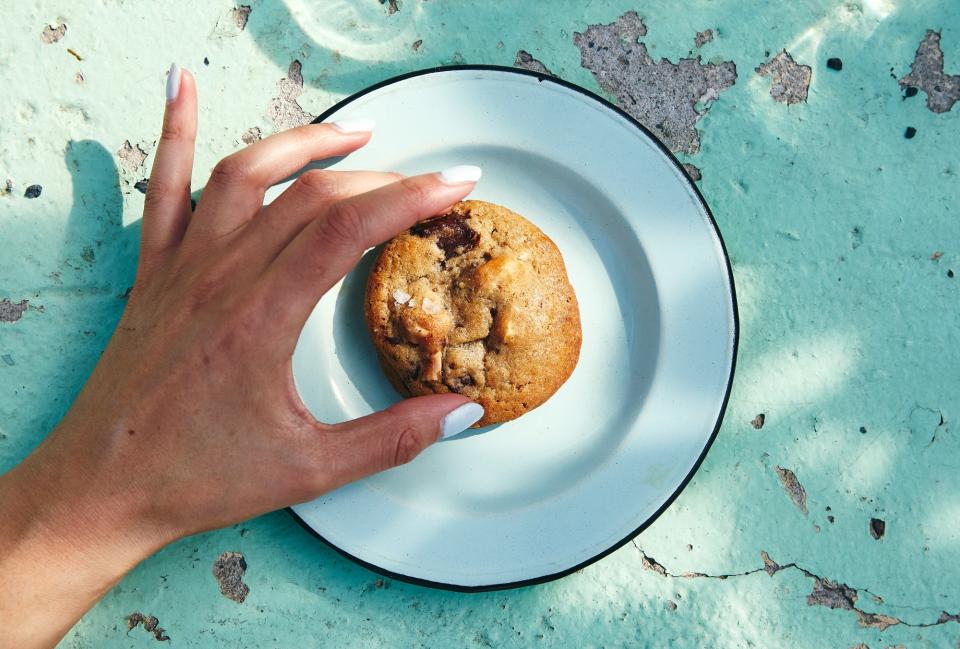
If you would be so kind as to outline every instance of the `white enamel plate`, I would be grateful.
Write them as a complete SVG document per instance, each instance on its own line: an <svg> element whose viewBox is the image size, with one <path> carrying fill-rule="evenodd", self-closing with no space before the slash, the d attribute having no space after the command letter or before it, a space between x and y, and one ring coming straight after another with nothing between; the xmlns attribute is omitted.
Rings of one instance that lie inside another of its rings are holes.
<svg viewBox="0 0 960 649"><path fill-rule="evenodd" d="M562 576L606 555L640 532L671 503L698 467L719 428L733 374L737 342L736 300L729 265L717 227L703 200L676 161L652 135L618 109L579 87L548 77L506 68L470 66L424 71L389 80L346 99L318 119L374 118L378 125L370 145L332 165L336 169L394 170L411 175L463 164L481 165L484 174L472 197L504 205L534 222L559 245L580 304L584 340L579 364L569 381L546 404L514 421L435 444L410 463L354 483L292 509L296 517L338 551L381 573L418 583L461 590L481 590L526 585ZM321 422L342 422L382 408L400 399L381 372L363 322L363 289L374 256L370 255L320 302L304 328L292 362L297 387L308 407Z"/></svg>

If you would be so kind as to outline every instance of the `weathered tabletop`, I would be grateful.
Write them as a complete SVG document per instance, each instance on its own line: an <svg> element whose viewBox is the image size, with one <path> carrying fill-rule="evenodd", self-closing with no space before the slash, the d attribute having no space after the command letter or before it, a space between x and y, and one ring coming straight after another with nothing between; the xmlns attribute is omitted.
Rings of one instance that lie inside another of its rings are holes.
<svg viewBox="0 0 960 649"><path fill-rule="evenodd" d="M584 570L554 583L512 591L470 595L436 591L387 580L351 563L311 537L282 512L179 542L139 566L68 634L63 647L147 647L158 641L141 626L128 631L127 616L135 611L158 618L173 647L397 647L526 646L589 647L954 647L960 635L960 486L958 296L960 292L960 183L960 3L949 1L856 0L773 3L713 0L453 2L444 0L264 1L237 8L229 3L37 0L4 8L0 70L0 471L14 465L58 421L94 364L122 310L135 267L139 214L163 105L164 74L171 60L191 69L200 83L201 118L195 179L198 188L215 160L250 141L309 119L343 96L397 73L444 63L494 63L543 69L606 95L647 124L690 164L726 238L735 273L742 325L738 370L724 427L702 468L674 506L631 544ZM211 568L226 550L243 553L249 594L240 604L222 595Z"/></svg>

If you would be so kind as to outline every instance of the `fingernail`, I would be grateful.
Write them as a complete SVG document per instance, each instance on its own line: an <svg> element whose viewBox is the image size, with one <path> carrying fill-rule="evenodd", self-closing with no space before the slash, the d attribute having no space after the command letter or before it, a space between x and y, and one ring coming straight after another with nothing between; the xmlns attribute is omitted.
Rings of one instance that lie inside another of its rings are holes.
<svg viewBox="0 0 960 649"><path fill-rule="evenodd" d="M370 132L374 130L376 124L375 120L363 118L353 118L335 121L330 124L341 132L347 134L365 132Z"/></svg>
<svg viewBox="0 0 960 649"><path fill-rule="evenodd" d="M444 439L462 432L481 419L484 413L483 407L476 403L470 402L460 406L446 415L441 422L441 434L440 439Z"/></svg>
<svg viewBox="0 0 960 649"><path fill-rule="evenodd" d="M482 174L482 168L472 165L458 165L446 169L440 172L439 176L446 184L457 184L471 182L477 182L480 178Z"/></svg>
<svg viewBox="0 0 960 649"><path fill-rule="evenodd" d="M176 63L172 63L170 67L166 84L166 97L168 104L176 100L179 93L181 78L181 69Z"/></svg>

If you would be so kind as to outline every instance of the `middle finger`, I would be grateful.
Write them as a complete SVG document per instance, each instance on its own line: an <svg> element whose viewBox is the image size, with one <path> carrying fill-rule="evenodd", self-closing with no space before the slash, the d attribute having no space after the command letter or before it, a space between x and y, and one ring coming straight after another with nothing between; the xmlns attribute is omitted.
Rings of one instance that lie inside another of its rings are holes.
<svg viewBox="0 0 960 649"><path fill-rule="evenodd" d="M273 135L221 160L214 169L184 238L186 246L200 245L229 234L246 224L261 209L265 191L268 187L281 181L312 161L347 154L369 142L373 123L366 120L351 120L346 131L334 124L309 124Z"/></svg>

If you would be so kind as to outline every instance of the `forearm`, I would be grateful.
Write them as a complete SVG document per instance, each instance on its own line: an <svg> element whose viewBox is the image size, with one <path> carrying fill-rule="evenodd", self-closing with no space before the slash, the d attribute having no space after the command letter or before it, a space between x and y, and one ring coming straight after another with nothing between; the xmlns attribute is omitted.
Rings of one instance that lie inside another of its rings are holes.
<svg viewBox="0 0 960 649"><path fill-rule="evenodd" d="M162 544L146 527L137 523L139 514L123 494L104 492L71 466L71 462L51 444L45 444L12 471L0 477L0 627L4 646L29 648L53 646L91 606L121 579L123 575Z"/></svg>

